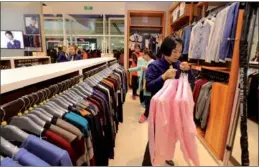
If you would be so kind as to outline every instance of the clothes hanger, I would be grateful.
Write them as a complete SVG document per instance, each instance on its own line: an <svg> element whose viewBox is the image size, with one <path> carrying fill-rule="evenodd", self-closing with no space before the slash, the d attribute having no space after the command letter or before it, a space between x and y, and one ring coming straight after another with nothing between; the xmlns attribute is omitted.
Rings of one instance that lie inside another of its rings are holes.
<svg viewBox="0 0 259 167"><path fill-rule="evenodd" d="M0 148L1 146L0 152L8 156L9 157L13 158L17 153L20 149L16 146L12 144L2 137L0 137L0 142L1 140L0 144Z"/></svg>
<svg viewBox="0 0 259 167"><path fill-rule="evenodd" d="M44 114L45 112L46 114L46 112L53 116L53 115L57 116L61 116L60 115L62 116L62 113L60 113L60 112L55 110L51 107L47 105L43 105L43 103L39 103L41 104L37 105L37 108L41 108L45 110ZM42 94L42 92L39 92L34 94L36 96L37 100L35 102L39 101L39 99L38 93L41 94ZM40 100L42 102L43 99ZM44 95L40 96L43 97L43 96Z"/></svg>
<svg viewBox="0 0 259 167"><path fill-rule="evenodd" d="M27 117L14 116L11 120L10 125L13 125L18 127L22 129L33 133L37 135L41 136L42 131L43 133L44 128L40 126Z"/></svg>
<svg viewBox="0 0 259 167"><path fill-rule="evenodd" d="M29 114L28 115L28 110L26 110L25 112L24 110L24 115L22 116L30 118L31 120L35 122L39 125L42 126L44 126L46 121L42 120L41 118L36 116L37 115ZM30 105L30 101L27 106L26 105L25 109ZM25 101L25 98L24 99Z"/></svg>
<svg viewBox="0 0 259 167"><path fill-rule="evenodd" d="M62 108L62 109L67 110L67 107L70 105L65 103L67 102L63 102L65 101L58 99L60 98L54 97L56 96L55 92L57 92L56 88L57 87L53 86L49 89L53 89L52 92L53 92L55 93L51 94L49 102L54 102L55 103ZM51 90L49 90L50 92L51 93Z"/></svg>
<svg viewBox="0 0 259 167"><path fill-rule="evenodd" d="M22 142L26 140L25 139L30 135L26 133L20 129L15 126L9 125L3 125L2 123L1 130L0 136L1 136L8 140L12 141L14 140ZM5 112L5 111L1 106L1 110L3 111L3 117L1 121L2 122L4 122Z"/></svg>
<svg viewBox="0 0 259 167"><path fill-rule="evenodd" d="M42 129L44 128L38 125L30 119L27 117L15 116L11 119L10 124L11 125L13 125L19 127L21 129L26 130L35 134L40 135L44 129ZM20 111L17 113L21 113L21 109Z"/></svg>

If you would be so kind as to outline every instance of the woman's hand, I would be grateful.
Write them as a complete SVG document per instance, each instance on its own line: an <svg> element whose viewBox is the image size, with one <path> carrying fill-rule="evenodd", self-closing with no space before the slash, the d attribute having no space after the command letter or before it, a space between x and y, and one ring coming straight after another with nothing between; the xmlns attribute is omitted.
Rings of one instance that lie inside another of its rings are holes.
<svg viewBox="0 0 259 167"><path fill-rule="evenodd" d="M145 71L147 70L147 67L142 67L142 70Z"/></svg>
<svg viewBox="0 0 259 167"><path fill-rule="evenodd" d="M176 74L176 71L178 70L171 68L167 70L162 76L163 80L171 79L175 78Z"/></svg>
<svg viewBox="0 0 259 167"><path fill-rule="evenodd" d="M186 71L190 70L190 67L188 63L186 62L182 62L180 65L180 69L184 71Z"/></svg>

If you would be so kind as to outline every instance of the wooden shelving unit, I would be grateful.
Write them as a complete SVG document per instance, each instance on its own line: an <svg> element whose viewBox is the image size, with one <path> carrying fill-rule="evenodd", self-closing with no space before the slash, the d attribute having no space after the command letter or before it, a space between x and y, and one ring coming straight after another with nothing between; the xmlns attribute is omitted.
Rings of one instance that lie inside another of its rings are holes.
<svg viewBox="0 0 259 167"><path fill-rule="evenodd" d="M130 28L158 28L162 29L163 27L164 26L156 25L148 25L142 24L144 25L131 25Z"/></svg>
<svg viewBox="0 0 259 167"><path fill-rule="evenodd" d="M143 31L152 32L159 32L162 36L163 39L165 36L165 23L166 13L163 11L159 11L139 10L129 10L127 16L127 46L129 46L129 42L130 36L132 31L138 31L145 32ZM129 68L129 60L130 62L129 55L130 57L129 52L126 57L126 63L127 61L126 68ZM128 74L128 77L131 78L130 74ZM128 81L128 85L130 82L130 78Z"/></svg>
<svg viewBox="0 0 259 167"><path fill-rule="evenodd" d="M193 64L191 64L191 68L197 71L202 71L200 70L205 69L218 72L227 73L225 74L230 74L230 68L224 67L218 67L208 66Z"/></svg>
<svg viewBox="0 0 259 167"><path fill-rule="evenodd" d="M208 150L218 160L223 160L224 155L226 150L226 146L228 135L228 130L230 125L232 112L238 77L239 69L239 48L242 29L243 21L244 10L240 9L238 13L238 17L237 24L235 40L233 53L231 62L228 62L223 68L221 63L212 63L208 64L199 60L194 60L194 62L189 63L191 66L191 68L199 71L203 70L209 70L224 73L229 75L228 83L214 82L212 86L211 101L209 115L206 130L202 131L198 126L197 129L197 134L199 138ZM171 18L167 21L171 24L168 27L168 31L170 34L186 25L191 24L194 17L206 17L206 11L209 6L219 6L223 5L229 2L199 2L195 4L187 4L190 6L187 13L181 16L176 20L172 22ZM176 2L168 12L168 15L171 16L172 12L182 3ZM195 16L195 10L198 13Z"/></svg>
<svg viewBox="0 0 259 167"><path fill-rule="evenodd" d="M192 22L193 18L199 16L200 14L200 9L192 3L180 2L175 2L175 3L168 12L168 22L170 23L168 27L168 33L171 34L175 31L176 31L186 26ZM173 13L179 10L180 14L179 13L179 17L175 16ZM181 13L180 11L182 11ZM174 18L175 17L177 18Z"/></svg>

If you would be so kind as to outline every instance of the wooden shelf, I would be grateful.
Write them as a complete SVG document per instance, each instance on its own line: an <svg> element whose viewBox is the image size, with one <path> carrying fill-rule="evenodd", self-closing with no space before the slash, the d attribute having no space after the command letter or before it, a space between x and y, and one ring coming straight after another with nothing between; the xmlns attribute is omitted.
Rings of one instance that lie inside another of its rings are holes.
<svg viewBox="0 0 259 167"><path fill-rule="evenodd" d="M208 4L208 2L199 2L196 6L198 7L207 6Z"/></svg>
<svg viewBox="0 0 259 167"><path fill-rule="evenodd" d="M189 16L184 15L183 14L180 18L173 22L171 26L174 32L175 31L176 31L180 29L185 26L185 25L189 23Z"/></svg>
<svg viewBox="0 0 259 167"><path fill-rule="evenodd" d="M210 6L217 6L222 5L230 2L200 2L196 4L197 7Z"/></svg>
<svg viewBox="0 0 259 167"><path fill-rule="evenodd" d="M164 17L165 13L164 11L152 11L138 10L134 11L136 10L129 10L131 11L127 11L129 12L129 16L132 17Z"/></svg>
<svg viewBox="0 0 259 167"><path fill-rule="evenodd" d="M130 25L130 28L163 28L163 26L155 25L146 25L142 24L144 25Z"/></svg>
<svg viewBox="0 0 259 167"><path fill-rule="evenodd" d="M193 64L191 64L191 68L195 70L200 71L203 69L205 69L213 71L222 72L223 73L230 74L230 69L226 67L217 67L205 66L201 66Z"/></svg>

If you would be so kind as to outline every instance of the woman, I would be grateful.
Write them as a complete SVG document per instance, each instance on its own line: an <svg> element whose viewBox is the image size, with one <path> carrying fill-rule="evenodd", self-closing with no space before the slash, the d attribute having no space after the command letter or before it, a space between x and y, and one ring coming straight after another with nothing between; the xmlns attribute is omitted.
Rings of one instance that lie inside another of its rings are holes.
<svg viewBox="0 0 259 167"><path fill-rule="evenodd" d="M138 87L139 73L138 73L135 71L133 71L132 74L132 85L131 83L133 91L132 98L134 100L136 99ZM140 46L139 44L135 44L134 51L132 54L132 63L131 67L134 68L138 66L138 60L139 62L138 58L140 57ZM143 102L141 98L141 103ZM140 61L142 61L141 59Z"/></svg>
<svg viewBox="0 0 259 167"><path fill-rule="evenodd" d="M165 80L169 79L176 78L176 79L180 77L181 70L188 71L189 75L188 74L189 80L190 81L192 81L192 77L191 73L190 68L187 62L182 62L182 63L178 60L181 55L182 51L182 43L181 39L175 38L171 36L167 36L162 43L160 51L161 55L162 54L161 58L156 60L149 65L146 72L146 87L147 91L151 92L151 97L155 95L163 86ZM149 144L147 144L142 165L145 166L152 166L149 149ZM174 162L170 160L165 162L173 167L174 163ZM174 69L170 68L172 65Z"/></svg>
<svg viewBox="0 0 259 167"><path fill-rule="evenodd" d="M142 72L143 70L142 76L140 78L140 82L139 87L142 88L143 88L144 101L145 105L145 111L143 115L141 117L139 121L139 123L142 123L146 121L148 117L149 113L150 102L151 98L151 93L147 91L145 86L146 84L145 74L147 70L147 66L154 61L155 57L154 55L153 57L153 53L148 49L145 49L144 52L143 59L145 60L146 64L146 65L142 67Z"/></svg>
<svg viewBox="0 0 259 167"><path fill-rule="evenodd" d="M67 47L66 46L62 46L62 50L60 51L59 49L58 57L56 61L59 62L64 62L68 61L67 58L68 57L67 52Z"/></svg>
<svg viewBox="0 0 259 167"><path fill-rule="evenodd" d="M68 62L69 61L81 60L82 58L82 56L77 54L77 47L74 45L70 45L69 50L69 56L67 58Z"/></svg>
<svg viewBox="0 0 259 167"><path fill-rule="evenodd" d="M88 59L88 54L86 50L87 49L82 49L81 55L82 57L82 59Z"/></svg>

